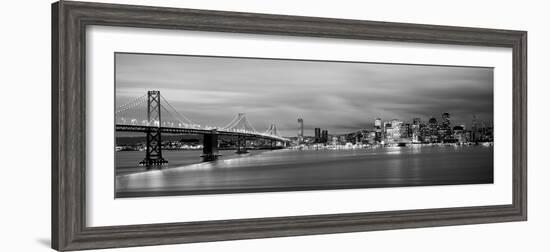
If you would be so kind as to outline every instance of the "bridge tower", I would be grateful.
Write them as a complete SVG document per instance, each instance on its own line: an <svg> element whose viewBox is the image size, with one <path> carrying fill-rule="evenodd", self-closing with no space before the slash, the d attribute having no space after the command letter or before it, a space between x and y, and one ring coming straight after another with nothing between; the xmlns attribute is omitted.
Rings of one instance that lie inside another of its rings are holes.
<svg viewBox="0 0 550 252"><path fill-rule="evenodd" d="M247 148L247 140L245 136L237 136L237 140L236 145L237 150L236 153L239 154L244 154L248 153Z"/></svg>
<svg viewBox="0 0 550 252"><path fill-rule="evenodd" d="M161 165L169 162L162 157L162 150L161 125L161 114L160 91L148 91L147 96L147 119L150 126L146 132L146 156L144 160L139 163L147 166L152 165Z"/></svg>
<svg viewBox="0 0 550 252"><path fill-rule="evenodd" d="M218 134L217 129L212 129L210 133L208 134L204 134L203 137L203 153L201 156L204 162L217 160L219 156L221 156L218 151Z"/></svg>
<svg viewBox="0 0 550 252"><path fill-rule="evenodd" d="M272 123L268 129L266 130L265 134L271 135L274 136L279 136L279 134L276 125ZM269 139L270 149L274 149L276 148L279 141L271 139L270 141ZM301 120L300 118L299 122Z"/></svg>

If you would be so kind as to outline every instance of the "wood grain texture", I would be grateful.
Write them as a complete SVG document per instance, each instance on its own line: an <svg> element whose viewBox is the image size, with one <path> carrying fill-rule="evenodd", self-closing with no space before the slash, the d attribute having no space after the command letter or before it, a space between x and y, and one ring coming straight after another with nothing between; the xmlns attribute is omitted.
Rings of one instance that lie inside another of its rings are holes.
<svg viewBox="0 0 550 252"><path fill-rule="evenodd" d="M244 13L74 2L62 2L52 4L52 248L59 250L73 250L213 241L362 231L516 221L527 220L527 32L518 31L365 21ZM210 31L354 39L469 45L513 48L513 178L512 205L507 205L340 214L177 223L99 227L85 227L85 166L86 160L85 97L85 28L89 25L96 25Z"/></svg>

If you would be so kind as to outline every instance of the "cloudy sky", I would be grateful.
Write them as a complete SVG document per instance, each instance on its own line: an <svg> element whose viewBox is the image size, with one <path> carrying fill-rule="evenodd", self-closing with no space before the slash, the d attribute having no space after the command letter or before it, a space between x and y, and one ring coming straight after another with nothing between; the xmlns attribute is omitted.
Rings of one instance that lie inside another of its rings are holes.
<svg viewBox="0 0 550 252"><path fill-rule="evenodd" d="M209 57L157 55L116 53L116 102L118 106L144 94L149 90L160 90L162 95L180 112L195 122L203 125L224 126L238 113L245 113L257 131L263 131L273 122L284 136L294 136L297 132L297 118L304 118L305 135L312 135L315 127L326 129L331 133L344 133L371 127L375 118L386 120L397 119L409 122L416 116L426 121L433 116L439 119L444 111L450 113L452 124L465 124L469 127L474 114L480 120L493 121L493 68L357 63Z"/></svg>

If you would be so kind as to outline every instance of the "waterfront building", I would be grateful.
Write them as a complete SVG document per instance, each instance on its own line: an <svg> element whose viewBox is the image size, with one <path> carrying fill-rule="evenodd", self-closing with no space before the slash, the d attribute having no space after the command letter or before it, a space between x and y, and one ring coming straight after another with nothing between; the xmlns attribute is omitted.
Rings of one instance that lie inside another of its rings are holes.
<svg viewBox="0 0 550 252"><path fill-rule="evenodd" d="M431 117L428 122L429 127L432 128L437 128L437 119L435 117Z"/></svg>
<svg viewBox="0 0 550 252"><path fill-rule="evenodd" d="M332 136L332 145L338 145L338 137L336 136Z"/></svg>
<svg viewBox="0 0 550 252"><path fill-rule="evenodd" d="M365 144L376 144L377 142L376 138L377 136L377 132L373 131L366 133L363 138L363 141L361 141Z"/></svg>
<svg viewBox="0 0 550 252"><path fill-rule="evenodd" d="M374 131L375 135L374 140L376 143L380 143L382 140L382 120L380 118L376 118L374 122Z"/></svg>
<svg viewBox="0 0 550 252"><path fill-rule="evenodd" d="M384 133L385 138L384 141L386 143L391 143L389 144L401 142L400 141L401 137L401 133L400 133L403 122L396 119L394 119L388 122L385 122Z"/></svg>
<svg viewBox="0 0 550 252"><path fill-rule="evenodd" d="M488 129L487 133L490 138L489 140L492 142L494 140L493 135L494 137L494 128L492 120L491 122L488 122L488 124L489 124L487 129Z"/></svg>
<svg viewBox="0 0 550 252"><path fill-rule="evenodd" d="M328 130L322 130L321 133L321 142L323 143L327 143L328 141Z"/></svg>
<svg viewBox="0 0 550 252"><path fill-rule="evenodd" d="M450 114L445 112L445 113L442 114L442 122L441 127L439 130L439 134L443 141L446 142L451 142L453 141L452 136L452 132L450 118Z"/></svg>
<svg viewBox="0 0 550 252"><path fill-rule="evenodd" d="M417 143L421 141L420 132L421 119L419 118L413 118L413 122L411 126L411 140L413 143Z"/></svg>
<svg viewBox="0 0 550 252"><path fill-rule="evenodd" d="M341 135L339 138L339 143L341 144L345 144L347 142L346 137L346 135Z"/></svg>
<svg viewBox="0 0 550 252"><path fill-rule="evenodd" d="M479 140L479 134L477 133L478 129L478 123L475 115L473 115L471 130L471 136L470 138L472 142L478 142Z"/></svg>
<svg viewBox="0 0 550 252"><path fill-rule="evenodd" d="M377 118L376 120L375 118L374 127L377 128L382 128L382 122L381 118Z"/></svg>
<svg viewBox="0 0 550 252"><path fill-rule="evenodd" d="M321 129L319 128L315 128L315 143L320 143L321 141Z"/></svg>
<svg viewBox="0 0 550 252"><path fill-rule="evenodd" d="M425 142L431 143L435 143L440 142L439 133L438 131L439 127L437 121L438 120L434 117L431 117L428 122L426 134L424 138Z"/></svg>
<svg viewBox="0 0 550 252"><path fill-rule="evenodd" d="M446 112L442 114L442 127L445 128L449 128L450 126L450 114Z"/></svg>
<svg viewBox="0 0 550 252"><path fill-rule="evenodd" d="M304 127L303 120L302 118L298 118L298 140L297 138L298 144L302 144L303 143L304 131Z"/></svg>
<svg viewBox="0 0 550 252"><path fill-rule="evenodd" d="M469 135L466 129L465 125L458 125L453 127L453 139L456 139L457 143L463 144L469 141Z"/></svg>
<svg viewBox="0 0 550 252"><path fill-rule="evenodd" d="M412 134L411 124L409 123L403 123L405 124L401 124L400 129L400 134L401 142L407 141L405 142L407 142L411 140Z"/></svg>
<svg viewBox="0 0 550 252"><path fill-rule="evenodd" d="M492 123L488 123L483 121L479 122L478 122L476 129L475 136L475 141L478 142L492 142L493 140L493 128Z"/></svg>
<svg viewBox="0 0 550 252"><path fill-rule="evenodd" d="M347 133L345 137L346 139L345 143L356 143L358 142L358 138L360 135L360 133L348 133L348 135Z"/></svg>

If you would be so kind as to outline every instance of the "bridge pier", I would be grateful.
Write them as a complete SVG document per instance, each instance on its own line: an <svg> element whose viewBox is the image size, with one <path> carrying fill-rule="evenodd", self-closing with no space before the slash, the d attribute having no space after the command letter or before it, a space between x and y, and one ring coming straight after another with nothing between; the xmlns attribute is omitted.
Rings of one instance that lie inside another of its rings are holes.
<svg viewBox="0 0 550 252"><path fill-rule="evenodd" d="M217 160L219 156L221 156L218 151L218 134L216 130L215 129L209 134L204 134L203 137L203 153L201 156L203 160L203 162Z"/></svg>
<svg viewBox="0 0 550 252"><path fill-rule="evenodd" d="M146 157L138 164L147 166L156 165L161 165L169 162L162 157L162 146L161 133L158 128L152 128L146 131Z"/></svg>
<svg viewBox="0 0 550 252"><path fill-rule="evenodd" d="M239 154L244 154L248 153L248 152L246 148L246 138L244 137L237 136L237 141L236 145L237 149L236 153Z"/></svg>

